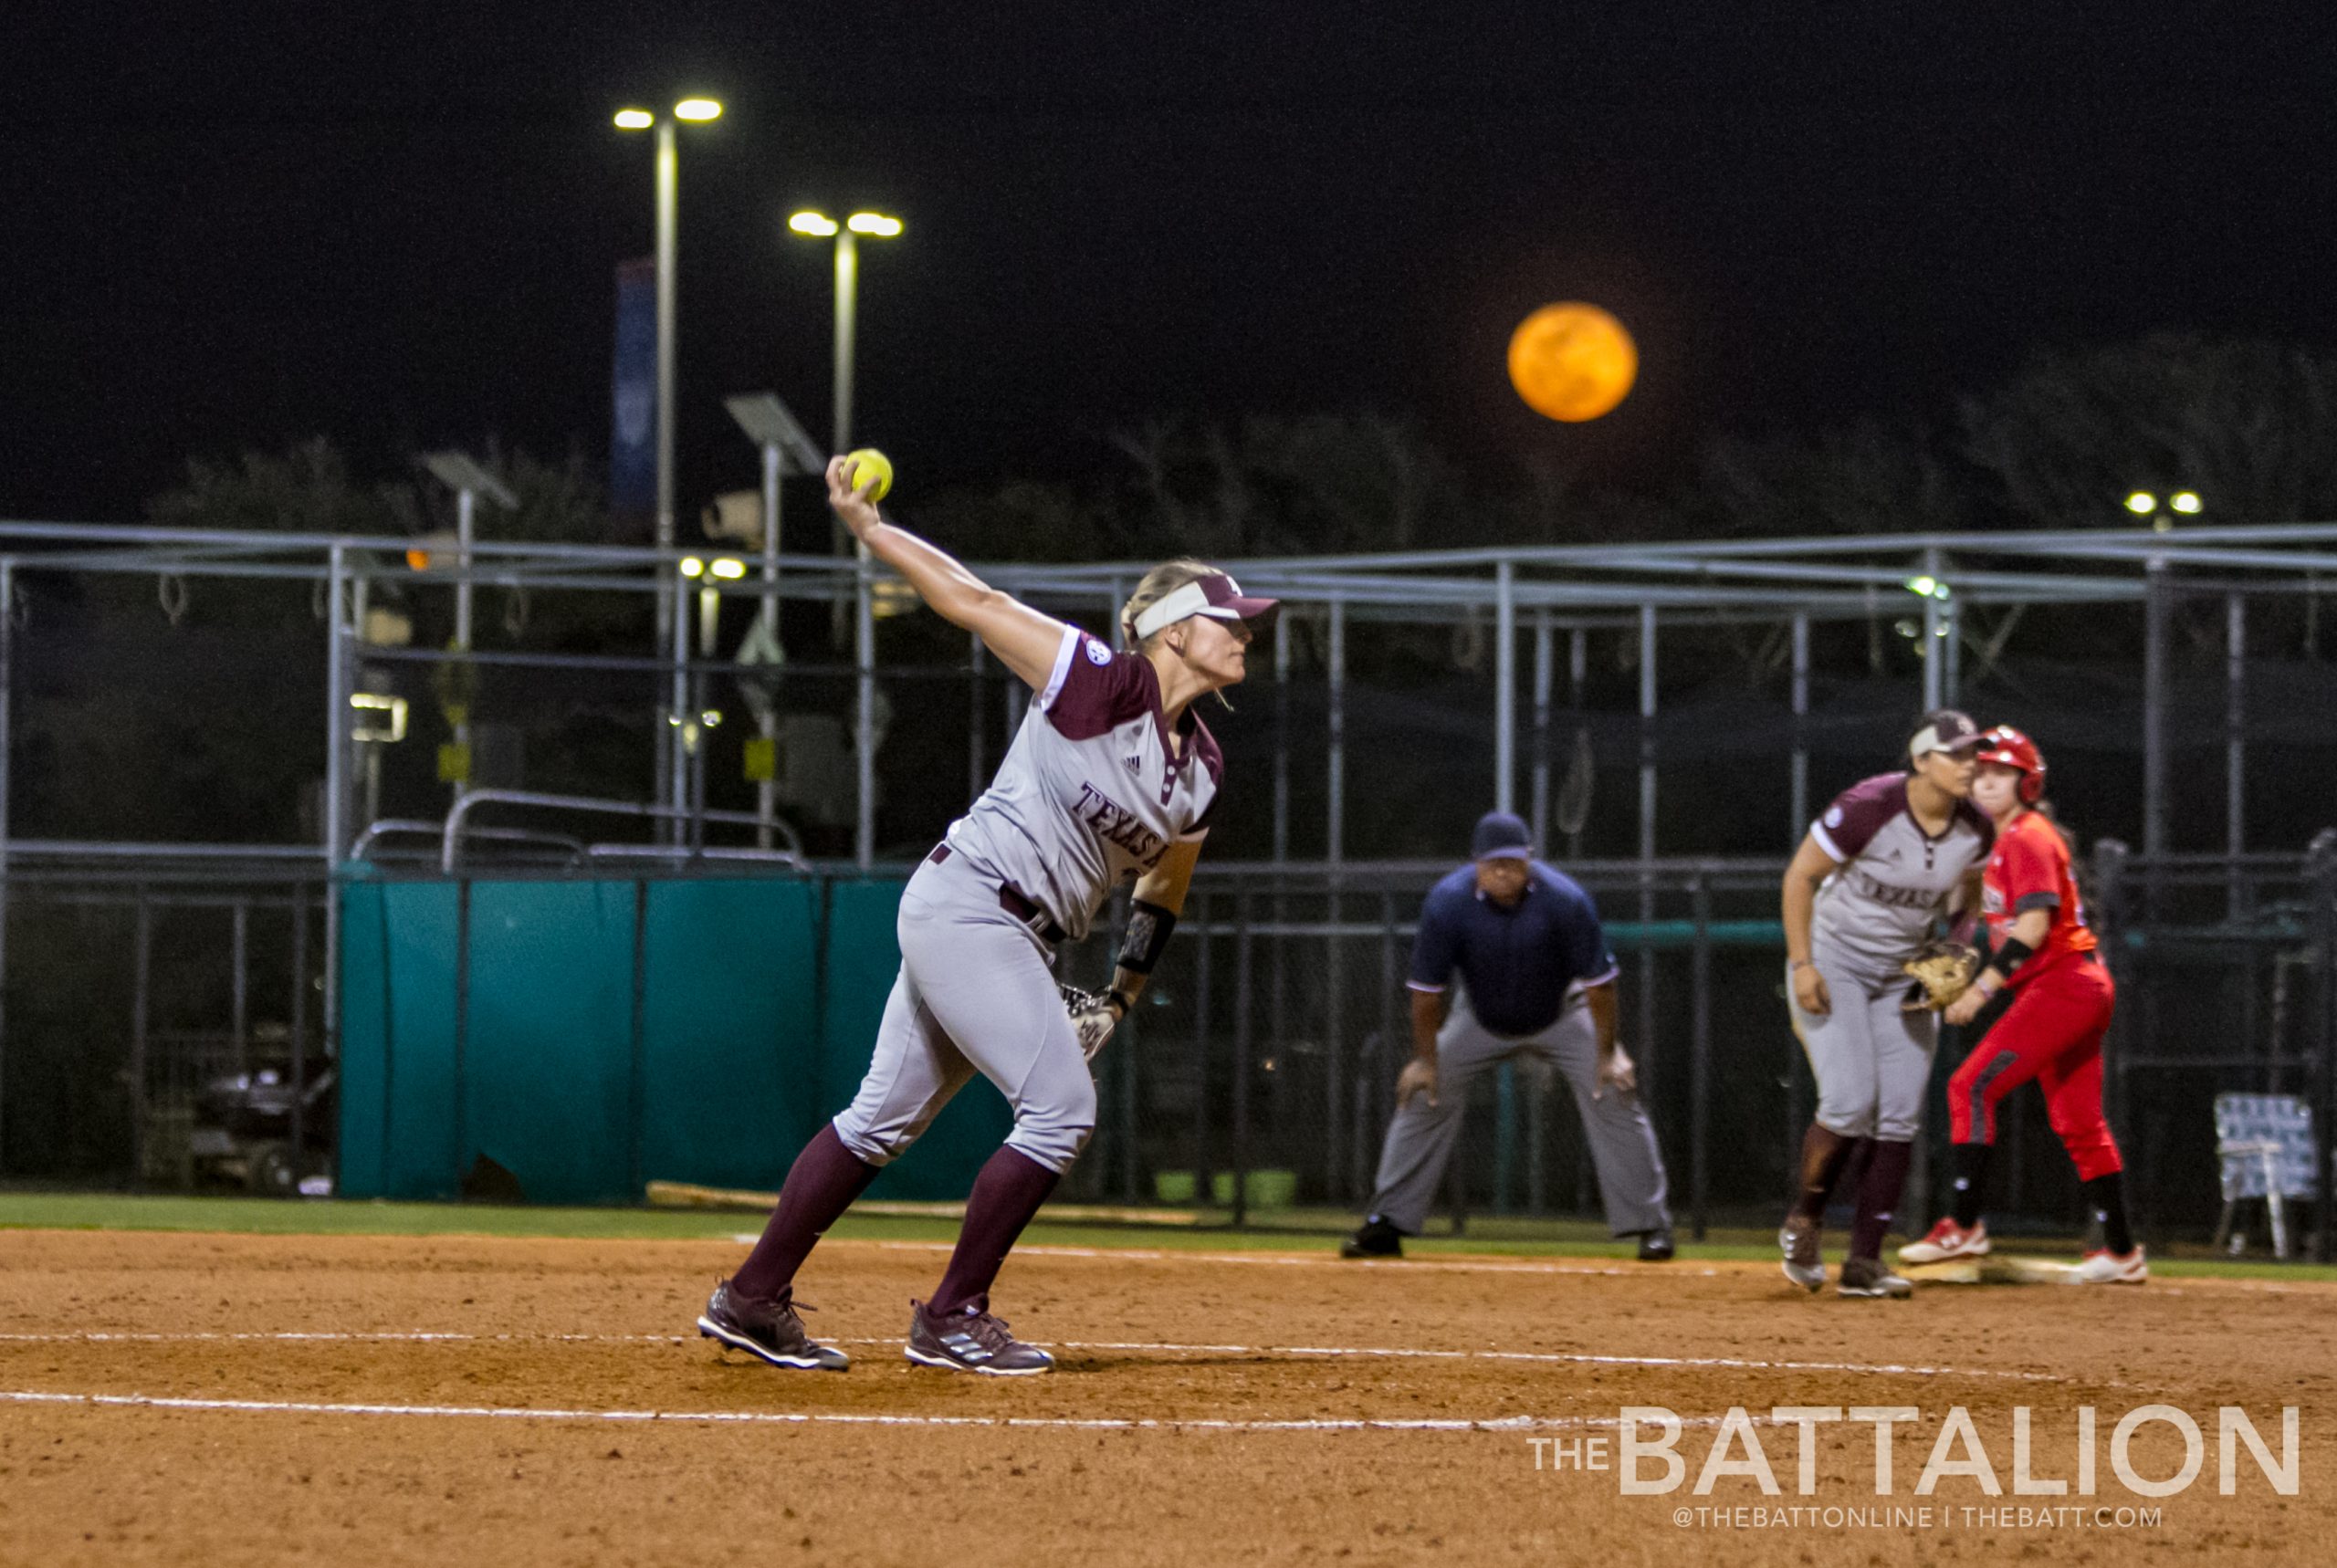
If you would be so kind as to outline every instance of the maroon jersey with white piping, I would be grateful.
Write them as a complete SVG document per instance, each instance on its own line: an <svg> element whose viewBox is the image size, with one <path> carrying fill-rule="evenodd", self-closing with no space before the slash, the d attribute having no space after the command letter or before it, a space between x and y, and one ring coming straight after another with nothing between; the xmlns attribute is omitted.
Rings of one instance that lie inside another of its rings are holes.
<svg viewBox="0 0 2337 1568"><path fill-rule="evenodd" d="M1818 890L1813 918L1813 956L1858 975L1875 987L1905 983L1899 967L1923 941L1934 915L1944 911L1967 873L1984 864L1995 840L1994 824L1967 800L1957 800L1944 831L1935 837L1923 831L1906 802L1907 773L1900 772L1871 777L1840 794L1811 827L1810 835L1839 864Z"/></svg>
<svg viewBox="0 0 2337 1568"><path fill-rule="evenodd" d="M1204 836L1218 798L1224 765L1217 743L1189 705L1179 722L1172 746L1155 670L1144 656L1112 649L1074 628L1067 628L1046 685L1037 695L988 789L946 835L951 849L1038 904L1074 940L1084 936L1113 887L1150 869L1172 841Z"/></svg>

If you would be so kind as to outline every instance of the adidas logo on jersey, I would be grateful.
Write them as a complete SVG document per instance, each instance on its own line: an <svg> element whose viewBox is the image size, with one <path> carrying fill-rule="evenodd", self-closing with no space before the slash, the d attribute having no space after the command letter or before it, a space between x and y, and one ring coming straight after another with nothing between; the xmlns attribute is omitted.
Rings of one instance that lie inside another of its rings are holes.
<svg viewBox="0 0 2337 1568"><path fill-rule="evenodd" d="M1140 754L1128 754L1123 758L1123 761L1131 773L1141 775L1142 760Z"/></svg>

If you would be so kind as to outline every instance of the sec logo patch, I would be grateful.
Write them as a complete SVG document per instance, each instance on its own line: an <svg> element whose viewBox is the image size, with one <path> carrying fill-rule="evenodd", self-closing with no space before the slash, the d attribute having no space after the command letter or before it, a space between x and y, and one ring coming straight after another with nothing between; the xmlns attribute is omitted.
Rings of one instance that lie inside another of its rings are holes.
<svg viewBox="0 0 2337 1568"><path fill-rule="evenodd" d="M1091 639L1085 639L1084 643L1086 655L1091 663L1099 666L1106 665L1111 662L1112 654L1110 651L1097 641Z"/></svg>

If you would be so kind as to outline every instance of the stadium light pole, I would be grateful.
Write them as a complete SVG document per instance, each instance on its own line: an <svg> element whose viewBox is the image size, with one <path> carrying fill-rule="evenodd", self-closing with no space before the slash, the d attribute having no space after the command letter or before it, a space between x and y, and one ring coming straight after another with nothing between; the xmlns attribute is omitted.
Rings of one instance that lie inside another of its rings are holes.
<svg viewBox="0 0 2337 1568"><path fill-rule="evenodd" d="M791 214L788 225L791 233L809 238L833 240L833 357L831 452L840 454L852 450L856 335L858 253L860 237L895 238L904 231L899 218L865 210L854 212L841 223L812 208ZM832 521L832 553L842 553L845 531L840 520Z"/></svg>
<svg viewBox="0 0 2337 1568"><path fill-rule="evenodd" d="M656 469L655 545L670 552L676 545L675 462L676 440L676 347L678 172L677 122L707 123L720 117L722 106L711 98L691 97L678 100L666 117L633 106L616 111L613 121L620 131L655 131L655 465ZM686 795L686 758L670 732L681 722L686 699L684 640L675 633L680 603L677 579L665 575L657 596L657 633L660 645L671 644L676 661L668 723L657 729L659 800L678 806ZM684 823L672 818L666 825L675 842L684 841Z"/></svg>
<svg viewBox="0 0 2337 1568"><path fill-rule="evenodd" d="M834 288L833 390L832 440L834 452L851 450L856 316L858 243L861 237L892 238L900 236L904 226L899 218L865 210L854 212L841 223L816 210L805 209L789 218L789 229L801 236L833 239Z"/></svg>
<svg viewBox="0 0 2337 1568"><path fill-rule="evenodd" d="M851 450L856 316L858 238L896 238L904 231L899 218L865 210L853 212L841 225L815 210L802 210L790 216L789 229L806 237L833 239L834 257L834 355L832 440L835 453ZM868 549L864 542L856 547L857 580L854 611L857 699L855 751L857 757L856 862L864 870L873 862L874 819L875 634ZM839 554L844 529L840 518L832 520L832 548ZM840 643L840 622L832 631Z"/></svg>
<svg viewBox="0 0 2337 1568"><path fill-rule="evenodd" d="M2172 612L2166 557L2154 554L2146 562L2144 612L2143 812L2143 849L2147 861L2146 894L2150 916L2159 915L2163 855L2166 849L2170 796L2167 783L2169 758L2166 720L2167 646ZM2197 493L2183 489L2163 499L2152 492L2137 489L2125 497L2123 507L2157 534L2174 531L2176 515L2194 518L2205 509Z"/></svg>

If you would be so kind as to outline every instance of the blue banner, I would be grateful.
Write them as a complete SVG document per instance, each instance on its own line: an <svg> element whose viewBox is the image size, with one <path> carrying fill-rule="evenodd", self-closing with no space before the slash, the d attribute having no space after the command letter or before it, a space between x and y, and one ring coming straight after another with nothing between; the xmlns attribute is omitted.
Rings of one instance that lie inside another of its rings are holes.
<svg viewBox="0 0 2337 1568"><path fill-rule="evenodd" d="M613 518L621 533L646 535L654 524L656 497L656 344L655 272L654 258L622 262L617 269L609 502Z"/></svg>

